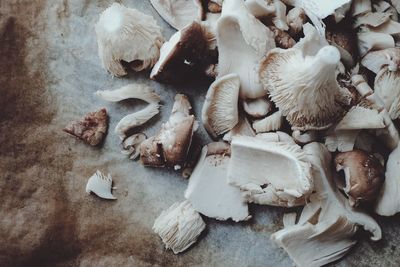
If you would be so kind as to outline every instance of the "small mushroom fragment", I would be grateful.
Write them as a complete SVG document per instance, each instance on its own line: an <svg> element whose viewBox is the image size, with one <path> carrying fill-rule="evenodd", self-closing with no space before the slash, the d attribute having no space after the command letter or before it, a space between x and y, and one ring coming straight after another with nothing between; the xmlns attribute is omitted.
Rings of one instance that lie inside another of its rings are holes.
<svg viewBox="0 0 400 267"><path fill-rule="evenodd" d="M233 137L236 136L255 136L255 133L250 123L246 117L242 115L239 115L239 122L228 132L223 136L223 140L229 142L231 142Z"/></svg>
<svg viewBox="0 0 400 267"><path fill-rule="evenodd" d="M289 27L289 34L293 37L300 33L303 29L303 25L306 23L307 19L304 9L300 7L294 7L288 12L287 17L287 23Z"/></svg>
<svg viewBox="0 0 400 267"><path fill-rule="evenodd" d="M354 150L347 152L343 152L336 155L334 160L336 165L336 171L344 170L346 186L343 189L345 193L349 198L350 206L355 207L359 206L360 204L373 202L378 196L384 181L384 168L375 156L361 150Z"/></svg>
<svg viewBox="0 0 400 267"><path fill-rule="evenodd" d="M215 218L218 220L224 220L231 219L236 222L246 220L250 218L248 211L248 206L243 197L239 188L229 185L226 178L228 165L230 157L230 146L226 143L221 142L217 143L211 143L203 147L200 158L190 178L188 186L185 192L185 197L192 205L195 210L208 217Z"/></svg>
<svg viewBox="0 0 400 267"><path fill-rule="evenodd" d="M148 121L153 117L159 113L159 105L156 103L152 103L148 105L147 106L147 107L143 109L128 115L124 117L120 120L115 128L115 133L119 136L122 141L126 138L128 131L134 128L142 125Z"/></svg>
<svg viewBox="0 0 400 267"><path fill-rule="evenodd" d="M295 145L296 144L294 140L291 136L284 132L278 131L275 132L263 133L256 134L256 138L262 138L264 141L269 142L279 142L291 144Z"/></svg>
<svg viewBox="0 0 400 267"><path fill-rule="evenodd" d="M275 26L275 27L282 31L287 31L289 28L287 24L286 11L286 5L279 0L274 0L273 2L275 9L275 16L272 20Z"/></svg>
<svg viewBox="0 0 400 267"><path fill-rule="evenodd" d="M357 35L355 31L344 22L339 24L340 25L334 24L333 26L329 25L326 30L326 38L329 44L334 46L339 49L341 56L341 60L348 66L354 66L354 59L357 58L358 53L357 40Z"/></svg>
<svg viewBox="0 0 400 267"><path fill-rule="evenodd" d="M147 139L146 135L142 133L137 133L139 134L134 134L131 136L122 141L121 146L121 153L128 155L130 159L134 160L135 159L140 155L140 151L139 148L141 143Z"/></svg>
<svg viewBox="0 0 400 267"><path fill-rule="evenodd" d="M99 145L104 139L106 135L108 127L108 117L106 109L103 108L95 112L91 112L87 114L80 120L71 122L68 126L63 129L63 131L80 139L90 145L95 146Z"/></svg>
<svg viewBox="0 0 400 267"><path fill-rule="evenodd" d="M352 27L356 28L362 26L378 27L387 22L390 20L390 14L389 14L382 12L371 12L367 13L362 15L363 16L358 16L355 20Z"/></svg>
<svg viewBox="0 0 400 267"><path fill-rule="evenodd" d="M100 197L101 198L105 199L114 200L117 198L116 197L112 195L111 191L112 187L112 178L110 174L109 173L108 176L103 175L98 169L95 174L90 177L87 183L86 187L86 191L88 194L93 193Z"/></svg>
<svg viewBox="0 0 400 267"><path fill-rule="evenodd" d="M186 75L197 69L203 71L210 65L216 63L215 48L215 36L207 26L198 22L194 21L173 35L161 48L161 53L159 61L155 65L150 74L150 78L162 82L170 82L182 81Z"/></svg>
<svg viewBox="0 0 400 267"><path fill-rule="evenodd" d="M184 251L196 242L198 237L205 228L206 225L198 212L194 210L189 201L186 201L174 204L169 208L161 213L159 217L154 221L153 231L160 236L165 245L166 249L171 249L176 254Z"/></svg>
<svg viewBox="0 0 400 267"><path fill-rule="evenodd" d="M150 0L151 3L156 10L163 19L169 24L176 29L179 30L183 28L195 20L200 21L204 19L205 15L205 11L200 0Z"/></svg>
<svg viewBox="0 0 400 267"><path fill-rule="evenodd" d="M222 0L220 1L216 0L218 1L209 1L207 5L208 9L209 12L214 13L220 13L222 10L222 5L223 1Z"/></svg>
<svg viewBox="0 0 400 267"><path fill-rule="evenodd" d="M97 36L99 54L103 67L115 76L125 76L127 73L120 61L131 63L132 70L139 71L150 68L155 64L159 57L160 53L160 48L164 41L160 28L153 17L144 14L134 9L128 8L118 3L114 3L101 14L95 28Z"/></svg>
<svg viewBox="0 0 400 267"><path fill-rule="evenodd" d="M354 17L365 14L372 11L372 9L371 0L353 0L353 3L351 13L352 17Z"/></svg>
<svg viewBox="0 0 400 267"><path fill-rule="evenodd" d="M395 43L393 37L389 34L376 32L366 31L367 32L362 32L358 33L358 42L359 50L360 54L362 57L372 50L380 50L395 47Z"/></svg>
<svg viewBox="0 0 400 267"><path fill-rule="evenodd" d="M306 200L313 190L313 179L311 173L311 166L307 161L301 147L291 142L267 142L264 138L257 137L237 136L232 139L231 148L231 158L228 165L228 179L229 183L240 188L244 193L248 202L253 202L257 204L287 207L291 207L305 204Z"/></svg>
<svg viewBox="0 0 400 267"><path fill-rule="evenodd" d="M221 17L218 21L217 28L217 42L219 54L218 65L218 70L219 78L228 74L235 73L239 76L241 85L240 88L240 98L244 99L251 98L258 98L266 95L267 92L263 89L258 76L258 70L260 61L270 49L275 47L274 37L272 32L249 12L246 8L242 0L224 0Z"/></svg>
<svg viewBox="0 0 400 267"><path fill-rule="evenodd" d="M169 120L161 126L161 130L153 137L151 137L143 142L140 147L140 158L143 165L155 167L174 167L175 169L179 169L183 167L191 144L193 133L197 128L194 115L190 115L192 108L187 97L181 94L176 94L175 100Z"/></svg>
<svg viewBox="0 0 400 267"><path fill-rule="evenodd" d="M296 41L286 32L281 30L276 27L272 26L270 26L270 28L273 32L275 37L275 42L276 46L280 48L287 49L293 47L296 43Z"/></svg>
<svg viewBox="0 0 400 267"><path fill-rule="evenodd" d="M142 100L148 103L159 103L161 99L159 95L149 86L145 84L136 83L127 85L115 90L98 90L95 94L104 100L112 102L118 102L127 99L133 98Z"/></svg>
<svg viewBox="0 0 400 267"><path fill-rule="evenodd" d="M266 116L272 109L272 104L268 99L264 98L260 98L253 100L249 99L243 101L243 108L245 112L249 115L254 118L261 118Z"/></svg>
<svg viewBox="0 0 400 267"><path fill-rule="evenodd" d="M361 63L362 65L370 70L376 74L384 67L387 66L390 71L397 71L399 67L400 63L400 48L395 47L397 48L390 48L376 51L372 51L366 54L362 60Z"/></svg>
<svg viewBox="0 0 400 267"><path fill-rule="evenodd" d="M398 21L398 14L395 8L387 2L382 0L374 3L373 2L373 6L376 12L382 12L390 15L390 18L395 21Z"/></svg>
<svg viewBox="0 0 400 267"><path fill-rule="evenodd" d="M206 98L202 110L202 118L203 124L208 133L214 138L232 129L238 122L238 102L240 83L238 75L234 74L229 74L219 78L215 82L211 84L206 95Z"/></svg>
<svg viewBox="0 0 400 267"><path fill-rule="evenodd" d="M377 96L381 99L386 110L389 114L391 119L394 120L398 119L400 116L400 70L394 71L390 71L387 67L382 69L377 75L375 79L374 91Z"/></svg>
<svg viewBox="0 0 400 267"><path fill-rule="evenodd" d="M253 126L254 130L258 133L266 132L275 131L279 130L282 126L284 118L281 112L280 111L276 111L276 112L271 115L270 115L263 119L254 121Z"/></svg>

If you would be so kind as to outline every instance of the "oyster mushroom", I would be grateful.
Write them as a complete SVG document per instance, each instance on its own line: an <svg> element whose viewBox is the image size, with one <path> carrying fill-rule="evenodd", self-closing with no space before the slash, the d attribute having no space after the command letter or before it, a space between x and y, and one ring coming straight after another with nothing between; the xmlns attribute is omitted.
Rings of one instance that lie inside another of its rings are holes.
<svg viewBox="0 0 400 267"><path fill-rule="evenodd" d="M287 49L293 47L296 43L296 41L286 32L281 30L276 27L272 26L270 26L270 28L273 32L275 37L275 42L276 46L280 48Z"/></svg>
<svg viewBox="0 0 400 267"><path fill-rule="evenodd" d="M330 152L334 152L336 151L343 152L352 151L355 145L360 130L345 130L341 131L339 130L335 130L327 135L325 138L325 144L327 148Z"/></svg>
<svg viewBox="0 0 400 267"><path fill-rule="evenodd" d="M246 113L251 116L255 118L261 118L266 116L272 109L272 104L268 99L264 98L260 98L253 100L249 99L243 101L243 108Z"/></svg>
<svg viewBox="0 0 400 267"><path fill-rule="evenodd" d="M264 141L269 142L280 142L284 143L291 144L295 145L296 144L294 139L291 136L284 132L278 131L275 132L263 133L256 134L256 138L262 138Z"/></svg>
<svg viewBox="0 0 400 267"><path fill-rule="evenodd" d="M214 83L210 85L202 110L202 118L203 124L208 133L214 138L232 129L238 122L238 102L240 83L238 75L234 74L229 74L217 79Z"/></svg>
<svg viewBox="0 0 400 267"><path fill-rule="evenodd" d="M95 194L101 198L105 199L114 200L116 199L116 197L112 195L111 191L112 187L112 178L110 174L109 173L107 177L103 174L98 170L97 169L96 173L89 178L86 187L86 191L88 194L93 193Z"/></svg>
<svg viewBox="0 0 400 267"><path fill-rule="evenodd" d="M249 12L246 8L242 0L225 0L222 9L222 14L217 25L217 44L219 53L218 66L219 78L228 74L235 73L239 76L241 85L240 88L240 96L242 99L253 98L258 98L266 95L267 92L263 89L258 76L258 69L260 61L270 49L275 47L274 37L272 32Z"/></svg>
<svg viewBox="0 0 400 267"><path fill-rule="evenodd" d="M382 113L375 109L366 108L361 106L354 106L349 110L335 128L335 131L351 130L372 129L381 129L386 127Z"/></svg>
<svg viewBox="0 0 400 267"><path fill-rule="evenodd" d="M375 156L361 150L354 150L347 152L343 152L336 155L334 160L336 165L336 171L344 171L346 184L343 189L345 193L349 198L349 202L351 206L356 207L363 203L372 203L378 196L384 180L384 167Z"/></svg>
<svg viewBox="0 0 400 267"><path fill-rule="evenodd" d="M223 136L223 140L229 142L231 142L233 137L236 136L255 136L255 133L250 123L246 117L242 115L239 115L239 122L228 132Z"/></svg>
<svg viewBox="0 0 400 267"><path fill-rule="evenodd" d="M275 131L279 130L282 126L284 118L281 112L280 111L276 111L276 112L271 115L270 115L263 119L254 121L253 126L254 130L258 133L266 132Z"/></svg>
<svg viewBox="0 0 400 267"><path fill-rule="evenodd" d="M368 13L361 15L363 16L358 16L355 20L353 24L353 27L358 28L356 27L364 26L377 27L382 25L390 20L390 14L389 14L382 12L368 12Z"/></svg>
<svg viewBox="0 0 400 267"><path fill-rule="evenodd" d="M161 130L153 137L151 137L143 142L140 147L140 157L141 161L145 166L162 167L173 167L178 170L184 166L185 160L191 144L193 133L197 128L197 124L193 115L190 115L192 108L187 97L181 94L176 94L175 100L169 120L161 126Z"/></svg>
<svg viewBox="0 0 400 267"><path fill-rule="evenodd" d="M400 116L400 70L396 71L390 71L387 67L382 69L377 75L375 79L374 91L377 96L381 99L386 110L389 114L391 119L394 120L398 119Z"/></svg>
<svg viewBox="0 0 400 267"><path fill-rule="evenodd" d="M368 52L361 61L361 64L376 74L384 67L387 66L389 71L397 71L399 67L400 63L400 48L395 47L397 48L389 48L381 50Z"/></svg>
<svg viewBox="0 0 400 267"><path fill-rule="evenodd" d="M140 71L151 68L159 58L161 45L163 44L164 39L161 33L161 29L156 23L153 17L144 14L134 9L128 8L118 3L114 3L101 14L95 28L97 36L99 54L103 67L115 76L125 76L127 73L121 62L122 61L130 63L132 69L136 71Z"/></svg>
<svg viewBox="0 0 400 267"><path fill-rule="evenodd" d="M398 14L395 8L387 2L382 0L374 3L373 2L373 6L376 12L383 12L389 14L391 19L395 21L398 21Z"/></svg>
<svg viewBox="0 0 400 267"><path fill-rule="evenodd" d="M358 42L359 50L360 54L362 57L372 50L380 50L388 48L392 48L395 47L395 43L393 38L390 34L367 31L365 32L361 32L357 34L358 36Z"/></svg>
<svg viewBox="0 0 400 267"><path fill-rule="evenodd" d="M296 130L292 132L292 136L296 143L299 144L303 145L308 143L315 142L318 138L317 132L315 131L310 131L302 132L298 130Z"/></svg>
<svg viewBox="0 0 400 267"><path fill-rule="evenodd" d="M155 221L152 230L160 236L165 245L166 249L171 249L176 254L183 252L195 243L198 237L205 228L206 225L198 212L196 212L188 201L174 204L166 210L161 213L159 217Z"/></svg>
<svg viewBox="0 0 400 267"><path fill-rule="evenodd" d="M136 83L127 85L115 90L98 90L95 94L104 100L112 102L118 102L127 99L133 98L142 100L148 103L160 103L161 98L151 87L145 84L140 84Z"/></svg>
<svg viewBox="0 0 400 267"><path fill-rule="evenodd" d="M351 12L352 17L354 17L365 14L372 11L372 9L371 0L353 0L353 2Z"/></svg>
<svg viewBox="0 0 400 267"><path fill-rule="evenodd" d="M240 188L244 193L248 202L253 202L257 204L270 205L288 207L304 205L306 200L313 190L313 179L311 173L311 167L305 158L305 155L300 146L293 143L285 142L266 142L264 138L257 137L237 136L232 139L231 148L231 158L228 165L228 179L229 183ZM285 172L281 173L284 168Z"/></svg>
<svg viewBox="0 0 400 267"><path fill-rule="evenodd" d="M262 19L266 17L272 17L274 16L276 11L276 7L273 0L246 0L245 3L246 7L250 12L252 15L259 19Z"/></svg>
<svg viewBox="0 0 400 267"><path fill-rule="evenodd" d="M342 107L337 101L342 94L342 90L337 83L335 71L340 60L340 54L337 48L327 45L326 42L310 24L304 25L305 37L291 49L283 50L278 48L271 50L261 64L260 71L260 78L265 90L268 91L271 99L290 123L293 130L320 130L329 128L342 112Z"/></svg>
<svg viewBox="0 0 400 267"><path fill-rule="evenodd" d="M122 141L121 146L121 153L128 155L130 159L134 160L135 159L140 155L140 151L139 148L141 143L147 139L146 135L142 133L137 133L139 134L134 134L131 136Z"/></svg>
<svg viewBox="0 0 400 267"><path fill-rule="evenodd" d="M274 0L273 2L275 9L275 16L272 21L277 28L283 31L287 31L289 28L287 24L286 9L286 5L279 0Z"/></svg>
<svg viewBox="0 0 400 267"><path fill-rule="evenodd" d="M80 120L71 122L68 126L63 129L63 131L78 138L82 140L86 143L92 146L96 146L102 143L106 135L108 127L108 117L106 109L103 108L95 112L91 112L87 114Z"/></svg>
<svg viewBox="0 0 400 267"><path fill-rule="evenodd" d="M243 197L239 188L229 185L226 178L228 165L230 157L230 146L226 143L221 142L217 143L211 143L203 147L200 158L190 178L188 186L185 192L185 197L192 205L195 210L208 217L215 218L218 220L224 220L231 219L236 222L246 220L250 218L248 211L248 206Z"/></svg>
<svg viewBox="0 0 400 267"><path fill-rule="evenodd" d="M200 0L150 0L151 3L156 10L163 19L169 24L176 29L179 30L183 28L195 20L199 21L204 20L205 16L205 11Z"/></svg>
<svg viewBox="0 0 400 267"><path fill-rule="evenodd" d="M289 27L289 33L291 36L295 36L301 32L303 28L303 25L306 23L307 19L304 9L300 7L294 7L288 12L287 17L287 23Z"/></svg>
<svg viewBox="0 0 400 267"><path fill-rule="evenodd" d="M326 30L326 38L328 41L328 43L334 46L339 49L341 56L341 60L348 66L354 66L354 60L358 55L357 39L357 35L355 31L349 27L346 23L340 23L339 25L335 24L333 26L329 25Z"/></svg>

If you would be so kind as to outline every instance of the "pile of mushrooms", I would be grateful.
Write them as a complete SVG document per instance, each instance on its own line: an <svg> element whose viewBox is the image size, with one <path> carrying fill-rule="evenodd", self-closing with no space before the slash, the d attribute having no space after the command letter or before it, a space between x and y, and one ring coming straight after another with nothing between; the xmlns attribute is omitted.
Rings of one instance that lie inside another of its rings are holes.
<svg viewBox="0 0 400 267"><path fill-rule="evenodd" d="M138 98L148 103L147 107L122 119L116 128L124 152L134 158L140 155L140 160L144 166L173 168L191 174L182 203L176 203L161 214L154 224L154 230L174 253L180 253L192 245L206 226L202 218L204 216L221 220L245 221L251 218L248 203L277 206L284 208L303 207L300 214L288 213L284 216L284 227L270 238L286 251L297 266L321 266L342 258L357 242L356 232L362 229L370 233L373 242L381 239L381 229L372 215L391 216L400 212L400 159L399 136L400 96L400 49L398 45L400 30L398 15L399 1L345 0L322 1L316 0L150 0L152 4L162 18L178 31L165 43L161 30L153 18L138 11L115 3L102 13L96 27L100 59L104 68L114 76L124 76L129 67L136 71L151 69L150 78L159 82L174 83L181 81L190 74L213 80L207 92L199 120L214 141L204 146L197 158L193 153L192 138L199 124L192 112L189 100L185 95L177 94L170 117L155 136L149 137L134 130L158 113L160 97L147 85L135 84L111 91L100 91L96 94L105 100L114 102L129 98Z"/></svg>

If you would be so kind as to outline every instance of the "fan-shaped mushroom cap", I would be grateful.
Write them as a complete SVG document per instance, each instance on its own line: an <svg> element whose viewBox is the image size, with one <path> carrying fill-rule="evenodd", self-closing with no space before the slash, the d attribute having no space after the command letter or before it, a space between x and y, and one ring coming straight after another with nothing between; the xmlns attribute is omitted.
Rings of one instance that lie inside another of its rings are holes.
<svg viewBox="0 0 400 267"><path fill-rule="evenodd" d="M268 116L263 119L254 121L253 123L253 127L257 134L258 133L274 131L275 131L279 130L282 126L284 119L281 112L280 111L276 111L276 112Z"/></svg>
<svg viewBox="0 0 400 267"><path fill-rule="evenodd" d="M351 130L374 129L381 129L386 127L383 116L378 110L374 109L367 108L360 106L354 106L349 110L335 128L335 131Z"/></svg>
<svg viewBox="0 0 400 267"><path fill-rule="evenodd" d="M232 129L238 122L238 102L240 83L238 75L234 74L228 74L218 79L212 84L211 84L206 96L202 111L202 120L205 128L211 136L216 137Z"/></svg>
<svg viewBox="0 0 400 267"><path fill-rule="evenodd" d="M225 0L223 5L222 14L218 21L217 30L217 42L219 54L218 70L219 76L224 76L227 74L235 73L239 76L241 84L240 93L240 98L257 98L266 95L266 91L263 89L258 76L258 69L260 61L270 49L275 47L274 37L272 32L251 14L246 8L242 0Z"/></svg>
<svg viewBox="0 0 400 267"><path fill-rule="evenodd" d="M118 3L114 3L101 14L95 28L97 36L99 54L103 67L115 76L122 76L128 74L122 65L120 61L130 62L133 70L138 71L150 68L155 64L159 57L160 53L160 48L164 41L164 39L161 33L161 29L156 23L153 17L144 14L134 9L128 8Z"/></svg>
<svg viewBox="0 0 400 267"><path fill-rule="evenodd" d="M384 106L386 110L389 114L392 120L397 120L400 116L400 70L396 71L391 71L387 68L383 68L378 74L375 79L375 83L374 90L377 95L383 102Z"/></svg>
<svg viewBox="0 0 400 267"><path fill-rule="evenodd" d="M361 63L362 65L370 70L376 74L385 66L387 66L390 71L395 71L399 68L400 62L400 48L396 47L397 48L389 48L381 50L376 51L372 51L366 54L362 60Z"/></svg>
<svg viewBox="0 0 400 267"><path fill-rule="evenodd" d="M205 13L202 4L200 0L150 0L151 3L156 10L163 19L169 24L176 29L179 30L183 28L195 20L200 21L204 19Z"/></svg>

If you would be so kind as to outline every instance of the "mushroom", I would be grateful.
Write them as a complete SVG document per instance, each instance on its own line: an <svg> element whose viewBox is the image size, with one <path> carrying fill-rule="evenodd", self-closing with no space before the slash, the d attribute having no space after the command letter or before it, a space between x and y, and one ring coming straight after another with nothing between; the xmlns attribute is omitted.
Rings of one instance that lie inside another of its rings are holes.
<svg viewBox="0 0 400 267"><path fill-rule="evenodd" d="M260 72L260 78L265 90L268 91L271 99L290 123L293 130L321 130L329 128L342 112L342 106L338 103L343 91L339 86L336 77L335 71L340 60L340 54L337 48L327 45L325 40L319 34L315 28L309 24L304 24L305 37L291 49L283 50L278 48L270 51L266 57L261 63Z"/></svg>
<svg viewBox="0 0 400 267"><path fill-rule="evenodd" d="M289 27L289 34L293 37L300 33L303 29L303 25L306 23L307 19L304 9L300 7L294 7L288 12L287 17L287 23Z"/></svg>
<svg viewBox="0 0 400 267"><path fill-rule="evenodd" d="M385 66L387 66L389 71L394 71L398 70L400 63L400 48L395 47L397 48L389 48L376 51L371 51L367 53L361 61L362 65L376 74Z"/></svg>
<svg viewBox="0 0 400 267"><path fill-rule="evenodd" d="M382 113L375 109L367 108L360 106L354 106L349 110L335 128L335 131L351 130L372 129L381 129L386 127Z"/></svg>
<svg viewBox="0 0 400 267"><path fill-rule="evenodd" d="M315 142L318 138L317 132L315 131L310 131L302 132L298 130L296 130L292 132L292 136L296 143L299 144L303 145L308 143Z"/></svg>
<svg viewBox="0 0 400 267"><path fill-rule="evenodd" d="M103 67L115 76L125 76L127 73L121 62L122 61L130 63L131 68L135 71L141 71L152 67L158 59L160 54L160 48L164 41L164 39L161 33L161 29L156 23L153 17L144 14L134 9L129 8L117 3L113 3L110 7L105 10L100 16L95 28L97 36L99 54Z"/></svg>
<svg viewBox="0 0 400 267"><path fill-rule="evenodd" d="M122 141L121 146L121 153L128 155L130 159L134 160L135 159L140 155L140 151L139 148L142 142L146 140L146 135L142 133L136 133L138 134L134 134L131 136Z"/></svg>
<svg viewBox="0 0 400 267"><path fill-rule="evenodd" d="M358 52L357 41L357 36L356 32L344 23L340 23L340 25L333 24L335 25L331 26L330 24L326 30L326 38L329 44L334 46L339 49L341 56L341 60L348 66L354 66L354 59L357 58Z"/></svg>
<svg viewBox="0 0 400 267"><path fill-rule="evenodd" d="M360 131L361 130L335 130L335 131L328 133L325 137L325 144L327 148L330 152L334 152L336 151L343 152L352 151L355 145L356 140Z"/></svg>
<svg viewBox="0 0 400 267"><path fill-rule="evenodd" d="M253 100L249 99L247 100L243 100L243 108L246 113L254 118L261 118L266 116L272 109L272 104L268 99L264 98L260 98Z"/></svg>
<svg viewBox="0 0 400 267"><path fill-rule="evenodd" d="M160 236L165 245L166 249L171 249L176 254L183 252L195 243L201 232L205 229L206 225L198 212L195 211L189 201L185 201L180 203L175 203L166 210L161 213L159 217L155 221L152 230Z"/></svg>
<svg viewBox="0 0 400 267"><path fill-rule="evenodd" d="M398 119L400 116L400 70L394 71L390 71L386 66L378 73L375 79L374 91L376 95L380 98L383 104L391 119L394 120Z"/></svg>
<svg viewBox="0 0 400 267"><path fill-rule="evenodd" d="M365 14L372 11L371 0L353 0L353 2L351 12L352 17L354 17Z"/></svg>
<svg viewBox="0 0 400 267"><path fill-rule="evenodd" d="M281 142L294 145L296 144L294 139L291 136L284 132L278 131L275 132L261 133L260 133L256 135L256 138L260 138L267 142Z"/></svg>
<svg viewBox="0 0 400 267"><path fill-rule="evenodd" d="M161 48L161 53L160 58L151 71L150 78L162 82L176 82L179 78L181 82L183 77L187 76L195 68L203 71L211 64L216 64L216 55L214 61L215 45L215 37L208 27L198 22L194 21L173 35Z"/></svg>
<svg viewBox="0 0 400 267"><path fill-rule="evenodd" d="M238 102L240 83L239 76L235 74L229 74L219 78L215 82L210 85L206 97L202 110L202 121L205 128L210 135L214 138L232 129L238 122Z"/></svg>
<svg viewBox="0 0 400 267"><path fill-rule="evenodd" d="M301 148L293 142L268 142L264 139L259 137L238 136L232 138L231 149L231 158L228 165L228 179L229 183L240 188L244 193L248 202L253 202L257 204L291 207L305 204L306 200L313 190L313 179L311 173L311 167L305 158L305 155ZM282 174L282 169L286 170Z"/></svg>
<svg viewBox="0 0 400 267"><path fill-rule="evenodd" d="M336 171L344 171L346 185L342 188L349 199L350 206L355 207L359 206L360 204L371 203L377 198L384 181L384 168L375 156L361 150L354 150L347 152L342 152L337 154L334 159L336 167Z"/></svg>
<svg viewBox="0 0 400 267"><path fill-rule="evenodd" d="M119 136L121 140L124 140L131 129L142 125L148 121L153 117L159 113L159 105L156 103L152 103L148 105L147 106L147 107L143 109L128 115L122 118L118 123L115 128L115 133Z"/></svg>
<svg viewBox="0 0 400 267"><path fill-rule="evenodd" d="M230 146L226 143L220 142L218 143L211 143L203 147L200 158L190 178L188 186L185 192L185 197L192 205L195 210L208 217L215 218L218 220L224 220L231 219L236 222L250 219L248 211L248 206L243 197L239 188L229 185L226 178L230 155Z"/></svg>
<svg viewBox="0 0 400 267"><path fill-rule="evenodd" d="M222 14L217 25L217 44L219 53L218 66L219 77L234 73L238 74L241 83L240 90L240 96L242 99L251 98L258 98L266 95L266 91L263 89L258 76L258 67L260 61L270 49L275 47L274 37L272 32L249 12L246 8L242 0L225 0L222 9Z"/></svg>
<svg viewBox="0 0 400 267"><path fill-rule="evenodd" d="M374 3L373 2L373 6L376 12L383 12L389 14L391 19L395 21L398 21L398 14L395 8L387 2L382 0Z"/></svg>
<svg viewBox="0 0 400 267"><path fill-rule="evenodd" d="M91 176L88 180L86 187L86 191L88 194L93 193L100 197L101 198L110 200L114 200L117 198L116 197L112 195L111 191L112 187L112 178L110 174L109 173L107 177L103 174L98 170L97 169L96 173Z"/></svg>
<svg viewBox="0 0 400 267"><path fill-rule="evenodd" d="M81 120L71 122L68 126L63 129L63 131L84 141L86 143L92 146L96 146L102 143L107 133L108 125L108 117L106 109L102 108L100 110L86 114Z"/></svg>
<svg viewBox="0 0 400 267"><path fill-rule="evenodd" d="M296 41L286 32L281 30L276 27L272 26L270 26L270 28L273 32L275 37L275 42L276 46L280 48L287 49L293 47L296 43Z"/></svg>
<svg viewBox="0 0 400 267"><path fill-rule="evenodd" d="M199 21L204 20L205 16L205 11L200 0L150 0L151 3L156 10L163 19L169 24L176 29L180 30L195 20Z"/></svg>
<svg viewBox="0 0 400 267"><path fill-rule="evenodd" d="M380 26L384 24L390 20L390 14L389 14L382 12L369 12L367 13L357 17L353 23L353 27L356 28L362 26L376 27Z"/></svg>
<svg viewBox="0 0 400 267"><path fill-rule="evenodd" d="M175 100L169 120L161 126L161 130L153 137L151 137L143 142L140 147L140 155L141 161L145 166L162 167L173 167L178 170L184 166L185 160L191 144L193 133L197 128L197 123L195 123L195 117L190 114L192 108L187 97L181 94L176 94Z"/></svg>
<svg viewBox="0 0 400 267"><path fill-rule="evenodd" d="M380 227L374 219L365 213L351 208L343 195L333 185L330 154L322 144L312 143L303 147L309 162L312 164L312 175L314 179L315 186L314 187L316 192L311 195L310 200L303 209L297 223L293 225L290 224L272 235L271 238L274 242L285 250L297 266L306 266L313 267L322 266L339 259L345 255L358 242L354 237L360 225L372 234L371 239L375 241L380 240L382 235Z"/></svg>
<svg viewBox="0 0 400 267"><path fill-rule="evenodd" d="M289 27L287 24L286 9L286 5L279 0L274 0L273 2L275 9L275 16L272 20L276 28L280 29L282 31L286 31L290 28Z"/></svg>
<svg viewBox="0 0 400 267"><path fill-rule="evenodd" d="M239 115L239 122L228 132L223 136L223 140L229 142L231 142L233 137L236 136L255 136L255 133L250 123L246 117L242 115Z"/></svg>
<svg viewBox="0 0 400 267"><path fill-rule="evenodd" d="M361 32L357 34L358 36L358 42L359 50L361 57L362 57L372 50L380 50L388 48L392 48L395 47L395 43L393 38L390 34L375 32L367 31L365 32Z"/></svg>
<svg viewBox="0 0 400 267"><path fill-rule="evenodd" d="M135 83L133 84L129 84L118 89L114 90L98 90L95 94L104 100L112 102L118 102L127 99L133 98L142 100L148 103L160 103L161 98L151 87L145 84Z"/></svg>
<svg viewBox="0 0 400 267"><path fill-rule="evenodd" d="M222 10L222 5L223 1L222 0L220 1L216 0L218 1L209 1L207 5L208 9L209 12L214 13L220 13Z"/></svg>
<svg viewBox="0 0 400 267"><path fill-rule="evenodd" d="M253 126L254 130L258 133L266 132L275 131L279 130L282 126L283 122L283 117L281 112L280 111L276 111L276 112L271 115L270 115L263 119L254 121Z"/></svg>

